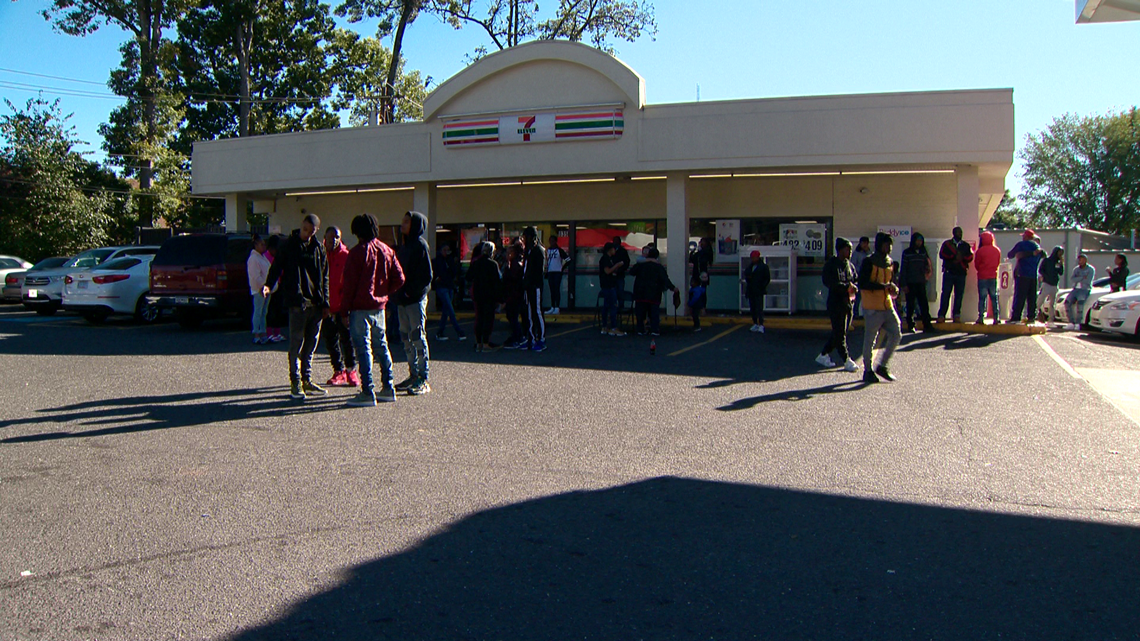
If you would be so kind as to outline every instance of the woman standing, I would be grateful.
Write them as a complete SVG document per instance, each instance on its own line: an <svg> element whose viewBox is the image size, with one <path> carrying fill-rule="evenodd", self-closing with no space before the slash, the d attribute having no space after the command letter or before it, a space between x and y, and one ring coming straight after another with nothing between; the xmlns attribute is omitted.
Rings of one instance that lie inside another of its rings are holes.
<svg viewBox="0 0 1140 641"><path fill-rule="evenodd" d="M1112 293L1123 291L1127 288L1127 279L1129 275L1129 271L1127 257L1123 254L1117 254L1115 260L1115 267L1109 271L1110 280L1109 285Z"/></svg>

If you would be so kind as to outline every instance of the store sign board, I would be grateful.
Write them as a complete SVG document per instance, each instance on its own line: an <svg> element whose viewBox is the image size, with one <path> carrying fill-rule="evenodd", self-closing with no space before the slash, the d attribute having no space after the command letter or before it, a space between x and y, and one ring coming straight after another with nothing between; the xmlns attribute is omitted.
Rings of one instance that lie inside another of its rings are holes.
<svg viewBox="0 0 1140 641"><path fill-rule="evenodd" d="M779 229L780 244L791 247L797 255L802 257L825 258L827 253L827 225L815 223L796 223L794 224L780 224Z"/></svg>
<svg viewBox="0 0 1140 641"><path fill-rule="evenodd" d="M497 117L482 117L476 116L460 119L444 120L443 142L446 147L459 147L493 145L512 145L557 142L586 139L615 139L621 137L624 129L623 109L584 109L526 113Z"/></svg>
<svg viewBox="0 0 1140 641"><path fill-rule="evenodd" d="M740 219L729 219L727 220L717 220L716 224L717 242L714 263L735 263L738 259L738 248L740 244Z"/></svg>
<svg viewBox="0 0 1140 641"><path fill-rule="evenodd" d="M912 235L912 226L879 225L878 232L887 234L892 237L893 243L891 256L894 261L901 262L902 252L909 247ZM933 255L937 255L937 247L933 251ZM928 247L928 253L932 252Z"/></svg>

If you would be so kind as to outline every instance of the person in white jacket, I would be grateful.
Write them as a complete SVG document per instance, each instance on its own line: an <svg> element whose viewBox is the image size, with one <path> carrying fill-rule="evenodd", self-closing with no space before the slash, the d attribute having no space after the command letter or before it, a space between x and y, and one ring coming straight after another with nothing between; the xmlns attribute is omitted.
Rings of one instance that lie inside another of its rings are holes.
<svg viewBox="0 0 1140 641"><path fill-rule="evenodd" d="M247 260L247 270L250 289L253 302L252 307L252 327L253 341L256 345L269 343L266 327L266 320L268 308L268 297L264 295L263 288L265 284L270 267L270 262L264 255L266 248L266 242L258 235L253 235L254 246Z"/></svg>

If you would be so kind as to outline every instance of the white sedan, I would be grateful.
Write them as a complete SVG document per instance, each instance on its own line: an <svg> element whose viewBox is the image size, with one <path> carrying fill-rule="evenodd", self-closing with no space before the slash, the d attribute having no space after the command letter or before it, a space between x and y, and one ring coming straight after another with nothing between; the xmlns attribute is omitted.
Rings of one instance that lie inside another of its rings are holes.
<svg viewBox="0 0 1140 641"><path fill-rule="evenodd" d="M6 283L8 275L23 272L31 268L32 264L20 258L12 256L0 255L0 283ZM15 302L19 302L19 296L15 296ZM13 299L5 297L5 302Z"/></svg>
<svg viewBox="0 0 1140 641"><path fill-rule="evenodd" d="M1093 312L1100 298L1111 293L1108 283L1108 278L1103 278L1093 281L1094 285L1084 306L1085 318L1076 324L1097 328L1092 322ZM1067 310L1064 302L1072 289L1063 289L1058 292L1057 297L1058 302L1056 318L1059 323L1073 323L1067 317ZM1129 275L1126 282L1126 291L1132 291L1140 290L1140 273ZM1042 307L1044 313L1048 314L1048 305Z"/></svg>
<svg viewBox="0 0 1140 641"><path fill-rule="evenodd" d="M141 322L150 323L156 321L159 315L156 307L147 304L145 296L149 287L149 268L154 255L136 255L111 260L86 270L68 273L64 280L62 299L63 309L78 312L89 321L96 323L104 321L111 314L125 314L132 315Z"/></svg>
<svg viewBox="0 0 1140 641"><path fill-rule="evenodd" d="M1127 334L1136 337L1140 337L1140 292L1120 292L1104 296L1097 302L1100 307L1092 320L1095 327L1104 331Z"/></svg>

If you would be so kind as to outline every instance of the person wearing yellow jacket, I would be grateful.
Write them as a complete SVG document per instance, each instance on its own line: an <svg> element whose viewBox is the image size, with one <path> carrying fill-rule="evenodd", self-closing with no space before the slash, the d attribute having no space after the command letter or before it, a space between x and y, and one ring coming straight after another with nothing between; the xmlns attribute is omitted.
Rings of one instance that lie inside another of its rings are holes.
<svg viewBox="0 0 1140 641"><path fill-rule="evenodd" d="M894 299L898 294L898 287L893 281L895 272L890 255L893 243L891 235L880 233L875 236L874 252L863 263L859 272L859 288L862 293L862 303L864 311L864 336L863 359L864 369L863 382L874 383L882 379L893 381L897 379L889 372L889 361L901 339L900 322L895 310ZM880 353L878 366L873 366L873 351L881 331L885 334L883 347Z"/></svg>

